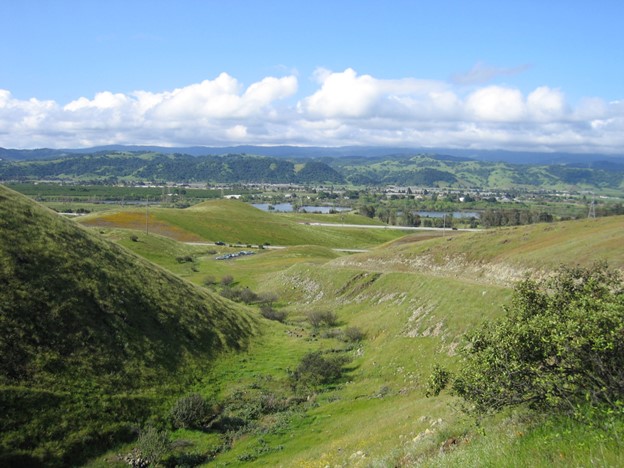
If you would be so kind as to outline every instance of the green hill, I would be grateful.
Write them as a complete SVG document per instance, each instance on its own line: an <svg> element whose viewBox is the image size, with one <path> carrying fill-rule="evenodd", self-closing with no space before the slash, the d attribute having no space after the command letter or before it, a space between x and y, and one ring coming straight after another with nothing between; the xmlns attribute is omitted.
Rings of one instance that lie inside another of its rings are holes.
<svg viewBox="0 0 624 468"><path fill-rule="evenodd" d="M0 186L0 406L3 412L0 421L0 465L15 464L34 465L38 463L75 465L113 443L133 437L132 430L202 374L220 352L236 349L243 349L254 332L255 325L249 315L236 305L196 287L84 229L12 191Z"/></svg>
<svg viewBox="0 0 624 468"><path fill-rule="evenodd" d="M230 154L223 156L194 156L179 154L166 154L150 152L104 152L90 154L76 155L62 155L53 159L21 161L0 161L0 180L7 180L53 178L104 179L114 178L125 180L139 179L144 180L163 180L181 182L202 182L229 183L252 182L277 183L343 183L344 179L340 174L323 162L308 161L298 164L284 159L243 154Z"/></svg>
<svg viewBox="0 0 624 468"><path fill-rule="evenodd" d="M330 156L326 154L315 160L308 159L261 156L249 154L233 154L193 156L186 154L167 154L147 150L141 151L103 151L86 154L70 154L48 150L37 150L18 154L20 161L0 160L0 180L76 179L81 180L157 180L173 182L253 183L286 183L309 184L320 183L364 185L390 185L463 188L472 187L507 190L517 188L621 190L624 185L624 167L621 163L597 162L588 167L576 164L517 164L471 160L466 158L429 154L402 154L367 157ZM4 150L9 159L17 153L13 150ZM39 159L46 155L51 159Z"/></svg>
<svg viewBox="0 0 624 468"><path fill-rule="evenodd" d="M316 245L334 248L366 248L398 238L406 233L397 230L345 228L341 226L311 226L299 221L297 216L279 213L267 213L237 200L210 200L185 209L159 208L150 209L149 218L149 231L183 241L223 241L229 243L285 245ZM146 214L143 209L134 209L102 212L81 217L80 222L88 226L105 228L109 227L145 230L146 222Z"/></svg>
<svg viewBox="0 0 624 468"><path fill-rule="evenodd" d="M417 235L406 236L368 253L356 255L337 260L340 264L352 267L356 266L383 271L418 271L436 275L458 277L475 282L508 285L528 274L538 274L551 271L563 264L572 266L577 265L588 267L597 261L605 261L613 268L624 269L624 252L622 248L624 216L613 216L604 218L579 220L526 226L508 227L444 237L424 241Z"/></svg>
<svg viewBox="0 0 624 468"><path fill-rule="evenodd" d="M622 449L609 442L611 433L597 429L586 438L571 439L561 426L541 427L541 419L518 413L480 421L479 430L457 409L458 400L446 391L436 398L426 398L427 381L435 362L457 370L464 332L503 315L503 306L511 304L511 281L525 273L545 274L562 263L587 265L604 258L617 269L624 265L621 248L622 217L507 228L474 233L395 236L369 238L368 246L384 244L366 253L346 254L330 250L334 242L347 243L387 231L326 228L296 223L292 217L260 212L235 201L217 201L182 210L150 209L150 236L143 235L145 212L126 210L83 218L123 246L217 293L228 290L217 280L231 274L236 287L248 287L260 295L276 297L271 306L284 315L281 321L258 319L262 332L252 336L255 327L240 310L205 293L196 293L215 307L206 312L209 319L190 313L197 323L177 322L181 333L172 341L186 358L168 368L158 356L167 356L166 340L155 320L136 319L142 326L129 332L123 320L115 322L114 333L132 337L144 351L145 362L129 351L132 365L115 374L102 367L92 378L87 365L80 367L86 376L68 369L53 372L62 359L39 358L34 364L48 363L51 367L38 370L37 379L2 383L2 405L11 402L11 427L3 422L4 448L14 447L13 462L20 453L32 460L56 460L77 465L72 453L84 454L87 444L115 446L114 451L91 462L91 466L109 465L118 453L128 453L136 444L114 445L132 438L129 428L146 420L154 407L168 408L172 399L191 390L215 398L220 408L219 424L202 430L173 428L161 423L173 441L172 448L222 466L412 466L437 457L446 442L454 440L457 454L496 441L496 452L509 453L510 446L527 446L524 466L539 466L531 452L540 451L540 459L570 461L568 447L575 445L577 465L591 459L608 462L621 456ZM193 307L164 286L173 283L183 296L198 297L187 283L135 258L50 213L6 192L15 212L1 218L14 219L13 224L28 224L31 211L47 222L37 236L33 227L16 232L5 245L15 245L6 281L30 253L28 237L50 247L36 250L43 255L68 256L81 235L93 240L101 251L71 257L71 263L95 276L113 279L109 259L118 251L159 279L162 288L149 289L149 296L158 298L166 288L169 300ZM311 351L344 360L343 374L329 384L308 389L295 386L293 379L304 355ZM172 239L191 237L210 240L283 243L292 247L277 250L255 249L256 254L222 262L215 257L234 248L226 246L186 245ZM221 331L214 350L237 348L242 352L221 354L217 360L209 349L195 350L188 335L197 329ZM105 312L127 297L125 283L101 307ZM336 320L314 325L311 316L330 312ZM29 285L20 296L44 296L44 288ZM54 297L82 297L92 290L85 286L79 296L55 289ZM21 425L41 440L28 446ZM522 436L537 428L546 430L546 436L533 432L533 441ZM66 239L63 252L48 236ZM23 325L21 339L35 333ZM167 233L168 237L153 236L152 228ZM175 258L189 256L193 260L178 264ZM103 268L88 269L89 260ZM132 284L127 270L120 276ZM491 452L482 460L498 460ZM56 405L69 415L60 417ZM78 415L84 424L72 423ZM156 317L170 317L162 310ZM202 327L207 319L215 325Z"/></svg>

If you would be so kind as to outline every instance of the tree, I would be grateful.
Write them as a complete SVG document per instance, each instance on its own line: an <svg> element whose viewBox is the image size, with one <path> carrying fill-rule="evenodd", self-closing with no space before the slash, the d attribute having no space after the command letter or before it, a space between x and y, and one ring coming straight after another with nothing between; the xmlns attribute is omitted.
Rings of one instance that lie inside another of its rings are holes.
<svg viewBox="0 0 624 468"><path fill-rule="evenodd" d="M536 409L574 410L578 404L606 405L617 409L624 396L624 285L621 275L607 268L606 264L599 264L587 269L563 267L551 278L542 282L526 279L516 286L510 307L506 309L506 317L496 322L488 322L467 336L468 346L463 350L464 361L459 372L450 378L453 391L470 403L480 412L496 411L506 407L524 404ZM439 382L444 380L438 368L429 382ZM445 385L432 385L429 393L436 395Z"/></svg>

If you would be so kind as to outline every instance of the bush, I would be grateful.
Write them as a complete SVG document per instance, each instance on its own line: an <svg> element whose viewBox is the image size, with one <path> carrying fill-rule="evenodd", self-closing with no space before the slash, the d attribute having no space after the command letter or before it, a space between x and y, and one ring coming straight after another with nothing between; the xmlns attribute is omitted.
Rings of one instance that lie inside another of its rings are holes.
<svg viewBox="0 0 624 468"><path fill-rule="evenodd" d="M258 301L264 304L271 306L276 302L277 302L278 298L277 294L272 292L263 292L265 293L260 293L258 296Z"/></svg>
<svg viewBox="0 0 624 468"><path fill-rule="evenodd" d="M312 311L307 313L308 320L313 327L317 328L323 325L329 326L333 326L337 325L338 321L338 317L334 312L328 311Z"/></svg>
<svg viewBox="0 0 624 468"><path fill-rule="evenodd" d="M344 337L346 341L351 342L357 342L361 341L365 338L365 334L362 330L357 327L350 327L344 330Z"/></svg>
<svg viewBox="0 0 624 468"><path fill-rule="evenodd" d="M295 371L291 373L290 377L292 386L296 388L301 386L309 388L317 388L323 385L334 383L343 375L343 365L347 362L347 358L343 356L331 356L327 357L318 351L316 352L311 352L303 356Z"/></svg>
<svg viewBox="0 0 624 468"><path fill-rule="evenodd" d="M263 304L260 308L260 312L263 317L270 320L274 320L279 322L284 323L287 317L287 312L283 311L276 310L268 304Z"/></svg>
<svg viewBox="0 0 624 468"><path fill-rule="evenodd" d="M243 302L247 304L251 304L257 300L257 295L247 287L243 288L239 287L225 287L220 292L221 296L236 302Z"/></svg>
<svg viewBox="0 0 624 468"><path fill-rule="evenodd" d="M601 264L588 268L561 268L552 279L540 283L526 279L516 286L511 305L503 319L493 323L487 323L467 337L469 345L463 352L465 359L460 372L452 378L454 391L468 401L480 412L494 411L511 406L526 404L533 408L573 411L582 403L616 408L624 396L624 284L620 275Z"/></svg>
<svg viewBox="0 0 624 468"><path fill-rule="evenodd" d="M203 285L206 286L212 286L216 284L217 282L216 278L214 276L210 275L206 277L205 277L203 281Z"/></svg>
<svg viewBox="0 0 624 468"><path fill-rule="evenodd" d="M250 289L247 287L241 290L239 296L240 300L247 304L250 304L258 300L258 295Z"/></svg>
<svg viewBox="0 0 624 468"><path fill-rule="evenodd" d="M166 432L158 430L152 426L148 426L141 431L137 443L137 448L140 454L140 459L135 461L139 466L145 466L157 464L167 453L170 449L170 442ZM147 465L144 465L140 462L147 462Z"/></svg>
<svg viewBox="0 0 624 468"><path fill-rule="evenodd" d="M170 411L170 416L172 423L175 428L183 428L200 429L206 426L215 413L212 405L198 394L192 394L182 398L177 401Z"/></svg>
<svg viewBox="0 0 624 468"><path fill-rule="evenodd" d="M226 275L222 277L220 282L221 286L227 287L233 284L234 280L234 278L230 275Z"/></svg>

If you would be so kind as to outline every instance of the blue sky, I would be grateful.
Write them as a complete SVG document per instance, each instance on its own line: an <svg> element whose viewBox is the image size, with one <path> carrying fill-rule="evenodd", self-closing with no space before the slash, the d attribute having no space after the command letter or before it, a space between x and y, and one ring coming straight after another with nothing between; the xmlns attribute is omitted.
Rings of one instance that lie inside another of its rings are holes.
<svg viewBox="0 0 624 468"><path fill-rule="evenodd" d="M624 1L536 1L363 1L231 0L212 1L104 0L0 0L0 143L4 147L79 147L113 143L178 145L281 144L333 146L360 144L371 145L624 153Z"/></svg>

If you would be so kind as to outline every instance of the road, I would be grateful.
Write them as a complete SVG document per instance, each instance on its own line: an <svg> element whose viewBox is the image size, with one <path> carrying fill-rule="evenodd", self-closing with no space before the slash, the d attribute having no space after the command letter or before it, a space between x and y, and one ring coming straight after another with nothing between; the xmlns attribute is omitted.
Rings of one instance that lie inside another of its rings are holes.
<svg viewBox="0 0 624 468"><path fill-rule="evenodd" d="M331 250L342 252L355 253L359 253L368 252L368 249L361 249L339 248L332 248ZM188 245L205 246L217 246L217 244L210 242L183 242ZM268 245L264 245L263 248L268 250L275 249L284 249L288 247L295 247L293 246L282 246ZM248 244L227 244L228 247L239 248L246 248Z"/></svg>
<svg viewBox="0 0 624 468"><path fill-rule="evenodd" d="M466 232L474 232L481 231L481 229L463 228L452 229L450 228L423 227L403 226L379 225L371 225L349 224L328 223L308 222L303 222L299 223L313 226L334 227L356 228L375 229L413 230L414 231L450 231L450 230Z"/></svg>

